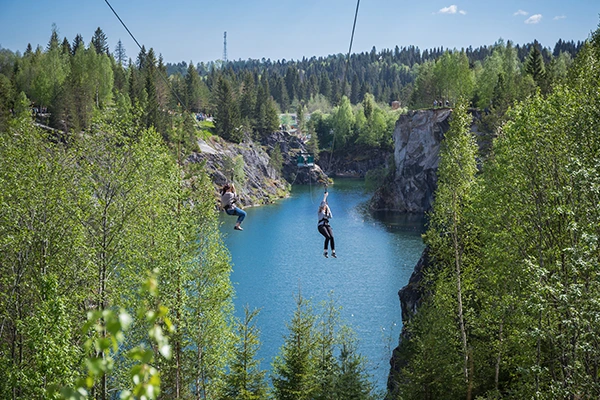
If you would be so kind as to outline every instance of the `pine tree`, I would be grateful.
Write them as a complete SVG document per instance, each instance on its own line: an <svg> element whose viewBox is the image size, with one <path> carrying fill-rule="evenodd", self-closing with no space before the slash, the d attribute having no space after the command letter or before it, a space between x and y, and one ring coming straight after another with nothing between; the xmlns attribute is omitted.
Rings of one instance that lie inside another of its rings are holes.
<svg viewBox="0 0 600 400"><path fill-rule="evenodd" d="M350 100L352 104L356 104L360 102L360 86L358 76L355 74L353 78L351 87Z"/></svg>
<svg viewBox="0 0 600 400"><path fill-rule="evenodd" d="M243 131L240 123L238 107L232 90L230 84L223 76L219 76L215 92L215 105L216 109L215 114L215 126L217 134L225 139L233 142L240 143L243 138Z"/></svg>
<svg viewBox="0 0 600 400"><path fill-rule="evenodd" d="M63 40L61 47L62 53L64 55L70 55L72 52L71 45L66 37Z"/></svg>
<svg viewBox="0 0 600 400"><path fill-rule="evenodd" d="M118 63L119 64L124 67L127 63L127 57L125 48L121 40L122 39L119 39L115 48L114 55L115 58Z"/></svg>
<svg viewBox="0 0 600 400"><path fill-rule="evenodd" d="M52 50L58 49L59 45L58 29L56 25L53 22L52 27L52 32L51 37L47 46L47 51Z"/></svg>
<svg viewBox="0 0 600 400"><path fill-rule="evenodd" d="M99 26L95 32L91 40L91 44L93 45L96 50L96 54L103 54L110 55L109 50L107 38L105 34Z"/></svg>
<svg viewBox="0 0 600 400"><path fill-rule="evenodd" d="M249 72L244 74L242 83L239 108L240 110L240 115L246 126L251 129L254 125L253 121L255 117L256 104L257 100L256 85L253 74Z"/></svg>
<svg viewBox="0 0 600 400"><path fill-rule="evenodd" d="M157 67L156 62L157 62L153 48L150 48L143 64L144 68L142 72L145 78L145 89L147 96L147 104L145 108L146 116L146 126L148 127L152 126L162 131L160 124L160 112L158 99L156 82L158 78Z"/></svg>
<svg viewBox="0 0 600 400"><path fill-rule="evenodd" d="M82 34L77 34L73 42L73 44L71 47L72 55L75 55L80 47L84 48L83 47L85 46L83 38L81 35Z"/></svg>
<svg viewBox="0 0 600 400"><path fill-rule="evenodd" d="M537 41L534 41L534 43L529 54L525 63L525 73L530 74L538 86L543 86L546 74L544 61Z"/></svg>
<svg viewBox="0 0 600 400"><path fill-rule="evenodd" d="M225 394L228 399L251 400L261 400L266 398L268 390L266 379L266 371L260 369L260 360L256 359L260 344L259 335L259 331L255 324L254 320L258 314L258 310L250 311L247 305L244 309L244 319L237 323L237 341L235 352L234 359L230 367L230 372L226 378L227 384Z"/></svg>
<svg viewBox="0 0 600 400"><path fill-rule="evenodd" d="M285 338L280 353L273 363L273 384L275 392L275 397L279 400L304 400L312 399L318 388L315 374L317 369L316 361L314 357L316 342L314 336L314 329L315 317L309 302L299 294L296 299L296 308L291 322L288 327L289 333Z"/></svg>
<svg viewBox="0 0 600 400"><path fill-rule="evenodd" d="M337 364L337 369L335 373L334 391L327 397L339 400L347 399L366 400L374 399L373 390L373 384L369 381L369 376L366 370L366 360L357 353L357 343L353 334L346 329L341 332L340 347L340 351Z"/></svg>

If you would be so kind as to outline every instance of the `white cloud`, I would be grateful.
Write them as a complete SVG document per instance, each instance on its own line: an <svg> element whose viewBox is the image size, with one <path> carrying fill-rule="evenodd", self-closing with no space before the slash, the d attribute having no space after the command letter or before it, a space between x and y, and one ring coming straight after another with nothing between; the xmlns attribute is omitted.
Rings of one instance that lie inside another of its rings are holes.
<svg viewBox="0 0 600 400"><path fill-rule="evenodd" d="M554 20L559 20L568 18L564 15L559 15L561 16L556 16L552 19Z"/></svg>
<svg viewBox="0 0 600 400"><path fill-rule="evenodd" d="M526 24L535 24L539 23L542 19L542 15L540 14L537 14L533 15L526 20L525 21Z"/></svg>
<svg viewBox="0 0 600 400"><path fill-rule="evenodd" d="M462 15L466 15L468 13L464 10L459 10L457 5L450 5L450 6L442 8L437 12L440 14L454 14L458 13Z"/></svg>
<svg viewBox="0 0 600 400"><path fill-rule="evenodd" d="M520 9L512 15L517 16L525 16L529 14L528 12Z"/></svg>
<svg viewBox="0 0 600 400"><path fill-rule="evenodd" d="M452 5L448 7L445 7L439 10L439 13L444 14L456 14L458 8L456 5Z"/></svg>

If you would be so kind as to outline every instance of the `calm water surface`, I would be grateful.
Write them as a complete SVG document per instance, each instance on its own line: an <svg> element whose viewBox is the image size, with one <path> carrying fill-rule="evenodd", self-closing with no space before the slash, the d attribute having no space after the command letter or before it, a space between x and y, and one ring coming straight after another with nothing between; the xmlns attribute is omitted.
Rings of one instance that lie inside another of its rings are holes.
<svg viewBox="0 0 600 400"><path fill-rule="evenodd" d="M363 181L338 178L330 188L328 201L333 214L331 225L334 231L337 259L323 257L323 237L317 232L317 210L323 195L323 188L312 186L294 186L290 197L271 205L245 209L248 215L243 224L244 232L233 231L235 218L221 214L221 229L232 257L233 271L231 278L236 291L235 307L237 316L242 317L244 304L261 310L256 323L261 331L262 348L258 356L263 359L261 367L270 370L270 364L279 351L295 308L294 297L299 291L315 305L326 300L331 292L338 306L342 306L341 319L355 331L359 340L359 352L369 360L368 367L379 389L385 388L391 351L396 346L401 326L401 312L397 292L407 282L424 246L420 236L423 230L423 221L420 217L391 214L370 215L364 207L371 194L365 193Z"/></svg>

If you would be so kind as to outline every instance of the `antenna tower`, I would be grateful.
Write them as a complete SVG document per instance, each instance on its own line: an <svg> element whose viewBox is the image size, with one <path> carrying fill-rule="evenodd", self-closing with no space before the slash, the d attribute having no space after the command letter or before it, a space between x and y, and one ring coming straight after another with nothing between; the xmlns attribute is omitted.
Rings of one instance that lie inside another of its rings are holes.
<svg viewBox="0 0 600 400"><path fill-rule="evenodd" d="M227 63L227 33L225 30L224 35L224 41L223 58L223 62L226 63Z"/></svg>

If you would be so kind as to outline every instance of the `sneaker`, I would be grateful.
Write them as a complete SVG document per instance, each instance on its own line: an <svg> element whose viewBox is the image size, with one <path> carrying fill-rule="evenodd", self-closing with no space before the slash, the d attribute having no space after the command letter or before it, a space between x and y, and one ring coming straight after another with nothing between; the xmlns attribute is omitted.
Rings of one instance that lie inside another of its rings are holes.
<svg viewBox="0 0 600 400"><path fill-rule="evenodd" d="M237 230L241 231L244 229L240 227L242 226L236 226L238 225L234 226L234 229Z"/></svg>
<svg viewBox="0 0 600 400"><path fill-rule="evenodd" d="M335 251L332 251L332 256L333 258L337 258Z"/></svg>
<svg viewBox="0 0 600 400"><path fill-rule="evenodd" d="M323 254L325 258L328 258L328 254L327 251L323 251L325 252Z"/></svg>

